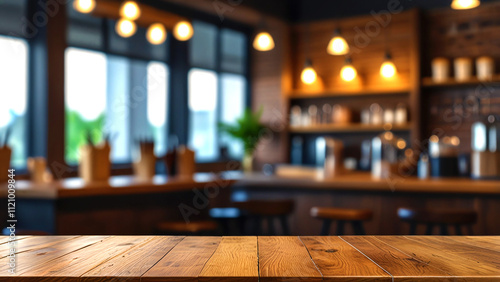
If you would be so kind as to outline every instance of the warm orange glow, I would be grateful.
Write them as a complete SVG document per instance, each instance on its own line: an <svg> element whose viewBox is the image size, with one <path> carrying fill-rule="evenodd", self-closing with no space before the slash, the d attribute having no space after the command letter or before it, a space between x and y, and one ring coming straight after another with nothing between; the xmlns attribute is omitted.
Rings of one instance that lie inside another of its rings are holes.
<svg viewBox="0 0 500 282"><path fill-rule="evenodd" d="M471 9L479 6L480 5L480 1L478 0L453 0L452 4L451 5L452 9L458 10Z"/></svg>
<svg viewBox="0 0 500 282"><path fill-rule="evenodd" d="M194 33L193 28L190 22L186 21L179 21L175 26L173 30L174 37L178 40L181 41L186 41L192 38L192 37Z"/></svg>
<svg viewBox="0 0 500 282"><path fill-rule="evenodd" d="M357 75L357 71L356 70L352 65L348 64L349 65L345 65L341 70L341 76L343 80L349 82L355 79Z"/></svg>
<svg viewBox="0 0 500 282"><path fill-rule="evenodd" d="M269 51L273 49L274 49L275 45L273 38L268 32L262 32L258 33L254 40L253 45L254 48L259 51Z"/></svg>
<svg viewBox="0 0 500 282"><path fill-rule="evenodd" d="M348 54L350 49L349 46L344 38L338 35L332 38L329 43L327 48L327 52L332 55L344 55Z"/></svg>
<svg viewBox="0 0 500 282"><path fill-rule="evenodd" d="M167 33L165 28L163 24L157 23L150 26L147 31L147 38L150 43L154 45L158 45L164 43L167 37Z"/></svg>
<svg viewBox="0 0 500 282"><path fill-rule="evenodd" d="M89 13L93 11L96 5L96 4L95 0L76 0L73 2L73 6L75 10L81 13Z"/></svg>
<svg viewBox="0 0 500 282"><path fill-rule="evenodd" d="M304 70L302 71L301 78L302 82L306 84L312 84L316 81L317 77L316 71L311 66L304 68Z"/></svg>
<svg viewBox="0 0 500 282"><path fill-rule="evenodd" d="M124 19L120 19L116 24L115 29L118 35L120 35L122 37L126 38L130 37L135 34L137 28L135 23L132 21Z"/></svg>
<svg viewBox="0 0 500 282"><path fill-rule="evenodd" d="M120 9L120 16L125 19L127 19L133 21L139 18L141 14L141 11L138 5L135 1L127 1L122 4L122 5Z"/></svg>
<svg viewBox="0 0 500 282"><path fill-rule="evenodd" d="M390 78L394 77L397 71L396 72L396 68L393 62L389 60L390 61L385 61L381 66L380 70L380 74L385 78Z"/></svg>

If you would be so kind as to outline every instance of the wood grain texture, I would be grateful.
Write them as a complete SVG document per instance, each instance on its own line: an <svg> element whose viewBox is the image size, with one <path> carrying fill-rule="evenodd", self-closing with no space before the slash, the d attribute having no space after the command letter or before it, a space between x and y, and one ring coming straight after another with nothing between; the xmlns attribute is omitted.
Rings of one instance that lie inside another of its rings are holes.
<svg viewBox="0 0 500 282"><path fill-rule="evenodd" d="M361 252L386 271L392 275L395 281L414 281L418 278L443 281L453 281L452 275L430 265L424 261L415 258L392 247L386 244L381 244L382 242L374 237L370 236L365 237L345 236L343 239Z"/></svg>
<svg viewBox="0 0 500 282"><path fill-rule="evenodd" d="M260 281L290 281L322 281L322 276L310 256L304 245L298 237L286 237L276 236L274 237L258 237L259 259Z"/></svg>
<svg viewBox="0 0 500 282"><path fill-rule="evenodd" d="M142 275L152 267L159 261L174 247L185 237L157 236L148 238L145 242L138 245L100 265L82 275L81 281L90 281L94 282L101 281L140 281Z"/></svg>
<svg viewBox="0 0 500 282"><path fill-rule="evenodd" d="M16 254L29 251L36 249L46 248L59 243L76 238L78 236L57 236L49 237L35 236L31 236L33 237L28 237L23 240L16 240L13 245L9 244L0 244L0 258L6 257L9 253L9 249L14 248Z"/></svg>
<svg viewBox="0 0 500 282"><path fill-rule="evenodd" d="M223 237L217 249L205 266L200 274L199 281L205 282L226 281L249 282L258 281L259 273L258 264L257 241L257 237L252 236L250 237Z"/></svg>
<svg viewBox="0 0 500 282"><path fill-rule="evenodd" d="M43 264L34 264L30 261L23 263L31 265L27 269L19 273L20 277L25 277L31 280L35 278L39 281L66 281L82 275L91 269L96 267L117 255L121 254L136 245L145 241L148 237L117 236L104 239L94 244L76 250L55 258Z"/></svg>
<svg viewBox="0 0 500 282"><path fill-rule="evenodd" d="M334 281L338 282L355 281L392 281L391 276L353 247L338 237L300 237L300 238L308 250L314 262L323 276L323 281Z"/></svg>
<svg viewBox="0 0 500 282"><path fill-rule="evenodd" d="M221 240L221 237L187 237L178 244L164 257L154 266L144 274L141 280L146 282L151 281L174 281L193 282L198 281L198 277L206 263L211 257L217 248Z"/></svg>
<svg viewBox="0 0 500 282"><path fill-rule="evenodd" d="M500 279L500 271L499 264L500 254L483 249L478 252L478 248L475 248L467 244L459 243L446 238L432 237L426 237L414 236L408 237L386 236L381 236L376 239L419 261L425 262L429 266L439 269L453 276L464 278L470 280L480 277L484 279ZM479 254L483 259L483 261L473 260L468 256L472 254L473 257ZM441 245L431 244L427 243L434 240L441 241ZM458 253L454 250L466 250L470 252L466 253Z"/></svg>
<svg viewBox="0 0 500 282"><path fill-rule="evenodd" d="M55 245L44 247L43 246L26 252L20 253L16 256L17 264L15 276L29 277L33 274L29 271L34 268L46 265L51 262L72 252L83 249L102 241L108 238L108 236L94 236L90 237L81 237L62 242ZM6 273L9 268L7 264L7 257L0 259L0 273ZM19 278L20 282L23 279ZM22 274L27 273L26 276ZM47 236L42 238L48 238Z"/></svg>

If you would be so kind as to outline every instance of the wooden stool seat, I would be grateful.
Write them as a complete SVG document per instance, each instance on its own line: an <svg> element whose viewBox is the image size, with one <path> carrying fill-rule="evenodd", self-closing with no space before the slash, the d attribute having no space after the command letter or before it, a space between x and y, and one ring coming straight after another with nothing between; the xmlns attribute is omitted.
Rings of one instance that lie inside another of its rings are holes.
<svg viewBox="0 0 500 282"><path fill-rule="evenodd" d="M247 200L249 201L234 202L234 206L241 210L243 214L250 220L253 221L253 226L247 234L252 235L264 235L261 228L265 219L267 222L267 233L270 235L277 235L274 223L275 219L280 222L282 233L285 235L290 235L290 232L287 220L287 216L293 212L295 204L293 200Z"/></svg>
<svg viewBox="0 0 500 282"><path fill-rule="evenodd" d="M371 210L351 209L336 208L324 207L313 207L311 210L311 216L320 219L340 220L351 221L362 221L371 220L373 217L373 213Z"/></svg>
<svg viewBox="0 0 500 282"><path fill-rule="evenodd" d="M457 235L462 235L461 226L468 226L469 233L473 233L472 232L470 227L477 221L477 214L474 210L452 209L415 209L403 207L398 209L398 215L401 220L410 223L410 234L413 235L416 233L416 225L421 224L427 225L427 229L426 234L431 236L434 225L439 225L441 228L441 235L448 235L448 226L455 226Z"/></svg>
<svg viewBox="0 0 500 282"><path fill-rule="evenodd" d="M315 218L323 220L323 226L321 231L321 235L325 236L330 234L330 226L333 221L337 221L336 235L344 235L344 226L346 222L350 222L354 231L355 235L365 235L364 227L363 226L362 221L367 221L373 219L373 213L371 210L359 209L351 209L328 207L313 207L310 211L310 215Z"/></svg>
<svg viewBox="0 0 500 282"><path fill-rule="evenodd" d="M157 225L157 229L162 233L186 234L209 233L215 233L218 229L218 223L211 221L193 221L189 223L184 222L180 221L170 221L168 222L163 222Z"/></svg>

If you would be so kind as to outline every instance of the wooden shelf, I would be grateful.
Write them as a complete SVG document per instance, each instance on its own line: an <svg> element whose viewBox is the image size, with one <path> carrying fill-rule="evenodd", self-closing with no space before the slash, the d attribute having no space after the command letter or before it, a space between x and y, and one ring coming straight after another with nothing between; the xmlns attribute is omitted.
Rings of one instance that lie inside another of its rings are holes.
<svg viewBox="0 0 500 282"><path fill-rule="evenodd" d="M289 127L289 132L294 133L341 133L356 132L360 133L373 132L380 132L384 131L384 126L359 124L328 124L324 125L319 125L303 127ZM391 131L407 131L411 130L411 123L403 125L394 125Z"/></svg>
<svg viewBox="0 0 500 282"><path fill-rule="evenodd" d="M411 90L408 88L399 88L395 89L372 89L350 90L329 90L318 92L296 91L292 92L288 94L289 99L304 99L315 98L338 97L348 97L378 95L399 95L408 94Z"/></svg>
<svg viewBox="0 0 500 282"><path fill-rule="evenodd" d="M472 86L484 84L487 85L496 84L500 84L500 75L496 75L489 81L481 81L474 77L469 80L465 81L456 81L455 79L451 78L449 80L442 82L434 82L432 78L430 77L423 78L422 82L422 86L425 87L429 88L440 87L445 87L468 86Z"/></svg>

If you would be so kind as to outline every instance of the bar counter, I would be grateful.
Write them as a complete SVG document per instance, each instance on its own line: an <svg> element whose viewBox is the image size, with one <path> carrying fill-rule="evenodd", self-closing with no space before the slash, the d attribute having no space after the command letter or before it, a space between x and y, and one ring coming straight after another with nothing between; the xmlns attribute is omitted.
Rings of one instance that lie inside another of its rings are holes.
<svg viewBox="0 0 500 282"><path fill-rule="evenodd" d="M158 236L63 236L41 237L19 237L16 242L16 266L14 274L10 274L7 255L10 247L7 236L1 238L0 247L2 251L0 280L20 281L215 281L397 281L500 281L500 237L477 237L361 236L323 237L184 237Z"/></svg>

